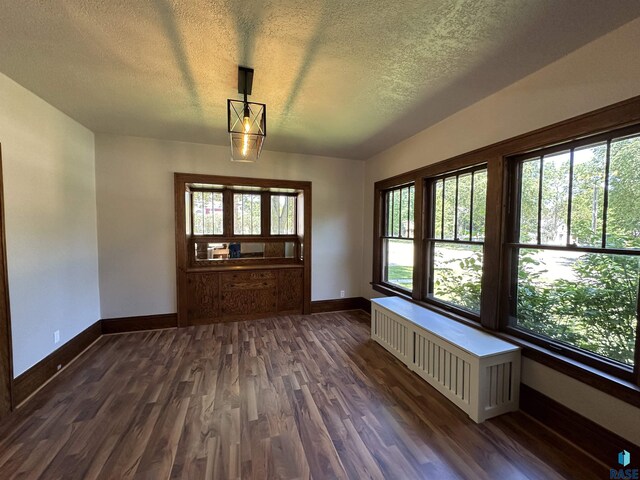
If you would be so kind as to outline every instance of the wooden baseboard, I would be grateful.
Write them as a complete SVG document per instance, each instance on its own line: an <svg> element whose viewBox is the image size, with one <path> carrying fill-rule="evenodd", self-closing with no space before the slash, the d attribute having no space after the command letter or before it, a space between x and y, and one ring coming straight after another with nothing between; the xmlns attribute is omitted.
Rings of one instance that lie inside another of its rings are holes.
<svg viewBox="0 0 640 480"><path fill-rule="evenodd" d="M611 468L620 468L617 464L617 454L623 450L630 452L632 458L640 459L640 447L614 433L530 387L521 383L520 392L520 409L584 450Z"/></svg>
<svg viewBox="0 0 640 480"><path fill-rule="evenodd" d="M32 367L17 377L13 381L13 396L14 406L18 405L26 399L34 392L43 385L61 369L72 361L101 336L101 322L98 321L74 337L62 346L37 363Z"/></svg>
<svg viewBox="0 0 640 480"><path fill-rule="evenodd" d="M129 332L177 327L177 313L170 313L168 314L163 314L114 318L102 319L102 334L108 334Z"/></svg>
<svg viewBox="0 0 640 480"><path fill-rule="evenodd" d="M327 300L313 301L311 303L311 313L323 313L347 310L355 310L360 309L369 312L371 308L370 301L362 297L352 297L348 298L344 298Z"/></svg>

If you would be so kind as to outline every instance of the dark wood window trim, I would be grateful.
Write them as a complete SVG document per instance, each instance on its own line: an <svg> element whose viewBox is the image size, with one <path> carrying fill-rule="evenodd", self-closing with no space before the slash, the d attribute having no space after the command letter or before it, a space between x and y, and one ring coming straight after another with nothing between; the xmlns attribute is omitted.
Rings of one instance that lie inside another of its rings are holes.
<svg viewBox="0 0 640 480"><path fill-rule="evenodd" d="M508 288L509 268L505 240L509 217L508 191L510 158L559 144L584 140L590 143L596 135L605 135L615 130L640 124L640 95L627 100L446 160L377 182L374 189L373 256L372 289L387 295L397 295L475 327L488 330L523 347L524 355L633 405L640 407L640 376L638 367L632 381L622 379L600 369L553 351L508 332L505 320L509 311ZM480 323L473 322L455 312L448 311L421 300L420 294L423 290L425 255L423 241L417 240L425 237L425 223L428 219L425 208L425 191L427 179L446 173L468 168L481 163L487 163L487 197ZM415 181L416 189L414 220L416 232L414 243L414 290L411 295L391 289L380 282L381 248L380 242L382 229L381 216L383 201L382 192L387 188ZM640 355L636 348L636 358Z"/></svg>

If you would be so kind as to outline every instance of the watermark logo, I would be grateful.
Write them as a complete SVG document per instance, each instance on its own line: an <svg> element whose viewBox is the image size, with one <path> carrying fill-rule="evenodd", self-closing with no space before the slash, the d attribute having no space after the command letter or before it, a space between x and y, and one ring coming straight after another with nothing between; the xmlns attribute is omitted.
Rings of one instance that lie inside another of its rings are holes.
<svg viewBox="0 0 640 480"><path fill-rule="evenodd" d="M617 460L618 464L624 468L616 469L610 469L610 479L627 480L640 480L640 469L636 468L625 468L631 463L631 459L630 452L624 450L618 453Z"/></svg>

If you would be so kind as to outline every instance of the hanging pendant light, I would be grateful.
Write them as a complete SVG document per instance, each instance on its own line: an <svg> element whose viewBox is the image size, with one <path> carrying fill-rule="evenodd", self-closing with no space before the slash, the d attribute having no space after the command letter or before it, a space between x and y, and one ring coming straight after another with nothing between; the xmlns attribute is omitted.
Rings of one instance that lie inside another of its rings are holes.
<svg viewBox="0 0 640 480"><path fill-rule="evenodd" d="M239 67L238 78L238 93L243 95L243 100L228 99L228 131L230 135L231 147L231 160L239 162L254 162L259 158L266 135L266 105L248 101L247 97L251 95L254 72L253 68Z"/></svg>

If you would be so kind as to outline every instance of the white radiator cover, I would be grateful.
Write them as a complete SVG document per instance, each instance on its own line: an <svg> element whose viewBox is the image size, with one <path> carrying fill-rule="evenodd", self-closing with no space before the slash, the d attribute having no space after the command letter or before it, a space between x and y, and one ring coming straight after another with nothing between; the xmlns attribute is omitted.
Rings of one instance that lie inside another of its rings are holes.
<svg viewBox="0 0 640 480"><path fill-rule="evenodd" d="M371 326L371 337L430 384L478 423L495 416L518 409L520 377L520 348L477 329L465 325L397 297L372 299Z"/></svg>

